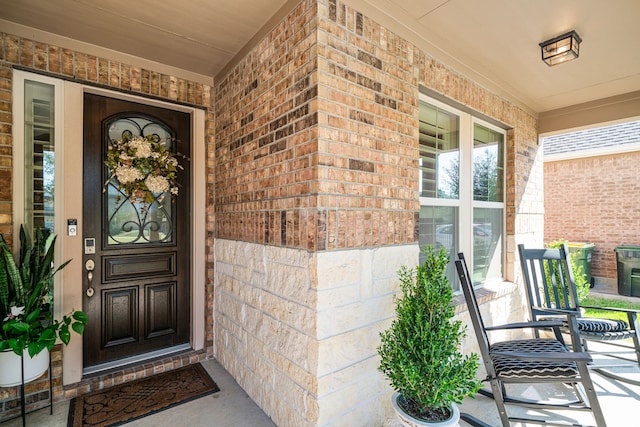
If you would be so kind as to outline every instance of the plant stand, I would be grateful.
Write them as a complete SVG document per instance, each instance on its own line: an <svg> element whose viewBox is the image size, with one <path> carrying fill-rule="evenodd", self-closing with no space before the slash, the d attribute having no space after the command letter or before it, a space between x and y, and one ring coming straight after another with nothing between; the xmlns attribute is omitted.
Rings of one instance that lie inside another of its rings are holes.
<svg viewBox="0 0 640 427"><path fill-rule="evenodd" d="M25 386L24 377L24 352L20 357L21 359L21 378L22 380L20 386L21 413L22 423L23 427L26 427L26 406L24 386ZM53 397L52 374L52 366L51 357L49 357L49 366L48 370L49 380L49 389L50 397L49 401L50 415L54 414L53 413Z"/></svg>

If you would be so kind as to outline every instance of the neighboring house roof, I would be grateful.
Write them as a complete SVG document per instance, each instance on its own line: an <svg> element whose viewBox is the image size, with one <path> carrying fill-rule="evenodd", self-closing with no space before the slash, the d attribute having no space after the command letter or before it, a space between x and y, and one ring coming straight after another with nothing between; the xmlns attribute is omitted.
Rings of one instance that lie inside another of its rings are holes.
<svg viewBox="0 0 640 427"><path fill-rule="evenodd" d="M580 157L586 157L616 153L640 150L640 121L629 122L598 128L551 136L543 138L543 147L545 160L555 160Z"/></svg>

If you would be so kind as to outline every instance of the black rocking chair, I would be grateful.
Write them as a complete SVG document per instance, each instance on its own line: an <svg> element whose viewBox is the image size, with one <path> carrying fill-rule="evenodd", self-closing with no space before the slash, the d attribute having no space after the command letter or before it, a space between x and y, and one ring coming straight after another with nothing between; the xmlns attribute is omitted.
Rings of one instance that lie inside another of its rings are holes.
<svg viewBox="0 0 640 427"><path fill-rule="evenodd" d="M570 335L574 351L583 351L623 360L632 364L625 364L638 372L640 361L640 340L638 318L638 310L603 307L581 306L579 302L568 250L566 244L559 248L527 249L521 243L518 247L530 310L531 320L535 321L548 319L560 315L563 320L563 332ZM626 365L617 363L606 365L599 361L590 366L591 369L610 378L640 386L640 381L614 372L610 368L620 368ZM613 312L624 312L627 316L628 324L619 320L581 317L581 307ZM587 341L599 341L602 348L606 344L606 351L593 351L588 348Z"/></svg>
<svg viewBox="0 0 640 427"><path fill-rule="evenodd" d="M462 253L455 262L457 271L479 345L481 354L487 374L485 381L489 382L492 391L481 390L481 394L491 397L495 400L503 427L509 427L511 422L532 423L561 426L576 426L576 424L541 418L527 418L508 415L506 406L518 406L542 410L566 410L591 411L597 427L607 427L603 416L587 366L591 359L589 353L569 351L562 340L559 328L562 322L557 321L523 322L494 327L485 327L481 316L469 272ZM507 394L507 386L515 384L558 384L562 386L572 385L576 396L576 400L556 403L542 400L533 400ZM490 343L487 331L520 328L554 328L557 339L545 339L539 338L514 340Z"/></svg>

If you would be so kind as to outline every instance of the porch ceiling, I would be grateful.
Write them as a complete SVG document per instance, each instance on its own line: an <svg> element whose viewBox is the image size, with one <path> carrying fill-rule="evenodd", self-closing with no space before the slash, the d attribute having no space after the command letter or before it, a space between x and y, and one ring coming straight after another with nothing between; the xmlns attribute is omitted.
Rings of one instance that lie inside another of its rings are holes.
<svg viewBox="0 0 640 427"><path fill-rule="evenodd" d="M537 112L546 111L640 90L640 56L637 49L640 42L640 2L633 0L602 1L598 0L485 0L481 2L469 0L345 0L349 4L375 18L407 38L427 47L434 56L489 87L495 87ZM134 0L49 0L0 0L0 19L172 66L210 77L216 76L280 9L297 4L296 0ZM550 68L540 61L539 42L573 29L583 38L578 60Z"/></svg>

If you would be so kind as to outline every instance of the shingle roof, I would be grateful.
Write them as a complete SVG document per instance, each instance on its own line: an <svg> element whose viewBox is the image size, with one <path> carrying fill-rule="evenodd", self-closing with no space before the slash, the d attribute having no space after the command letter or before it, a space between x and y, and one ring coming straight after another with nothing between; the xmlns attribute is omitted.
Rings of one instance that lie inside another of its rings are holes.
<svg viewBox="0 0 640 427"><path fill-rule="evenodd" d="M628 144L640 143L640 121L628 122L610 126L586 130L553 136L543 138L544 156L550 155L575 152L586 150L600 149Z"/></svg>

